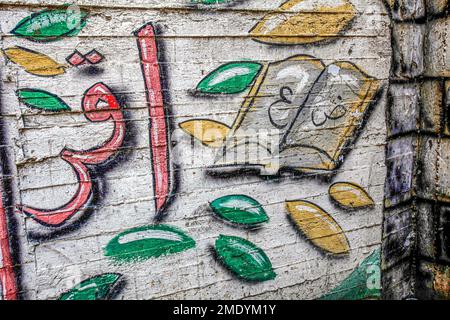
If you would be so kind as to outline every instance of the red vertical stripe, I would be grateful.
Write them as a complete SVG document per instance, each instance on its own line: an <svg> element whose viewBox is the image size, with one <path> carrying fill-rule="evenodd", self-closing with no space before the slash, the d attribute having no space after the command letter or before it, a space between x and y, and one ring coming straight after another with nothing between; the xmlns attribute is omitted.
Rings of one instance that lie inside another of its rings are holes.
<svg viewBox="0 0 450 320"><path fill-rule="evenodd" d="M147 101L149 106L150 122L150 144L152 160L155 201L155 206L157 214L161 213L164 209L170 197L171 191L171 178L169 146L169 137L166 110L165 112L162 90L160 68L158 61L158 50L155 35L155 31L152 24L147 24L139 30L136 33L140 54L141 66L145 82Z"/></svg>

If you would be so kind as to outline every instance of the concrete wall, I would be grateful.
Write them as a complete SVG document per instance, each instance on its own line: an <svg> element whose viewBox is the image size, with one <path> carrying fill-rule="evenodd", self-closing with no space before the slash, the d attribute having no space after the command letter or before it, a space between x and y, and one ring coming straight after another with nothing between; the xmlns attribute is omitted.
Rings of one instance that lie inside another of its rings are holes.
<svg viewBox="0 0 450 320"><path fill-rule="evenodd" d="M1 1L1 93L3 200L0 223L2 297L8 299L106 298L125 299L239 299L243 298L300 299L376 298L380 296L380 256L386 171L385 144L387 135L385 114L392 53L389 15L381 0L340 0L290 1L278 10L285 0L268 1L254 0L199 5L188 0L154 1L79 1L82 20L59 24L62 14L57 12L66 1ZM399 154L409 154L410 144L399 142ZM223 158L224 145L232 160ZM85 25L83 11L88 14Z"/></svg>

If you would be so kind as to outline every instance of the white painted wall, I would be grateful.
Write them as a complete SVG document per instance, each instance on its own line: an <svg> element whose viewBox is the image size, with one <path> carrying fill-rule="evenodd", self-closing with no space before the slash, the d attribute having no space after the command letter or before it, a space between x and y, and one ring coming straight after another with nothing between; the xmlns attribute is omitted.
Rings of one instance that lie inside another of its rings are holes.
<svg viewBox="0 0 450 320"><path fill-rule="evenodd" d="M339 209L330 203L328 191L331 182L288 176L268 181L256 176L237 176L226 179L208 176L203 169L213 163L213 151L198 144L195 151L201 151L202 159L190 155L190 138L178 129L175 133L177 163L181 167L176 199L169 209L165 223L180 227L196 240L197 248L175 255L124 266L116 266L103 256L103 248L115 235L127 229L153 223L154 212L148 130L148 116L136 42L131 33L150 20L161 28L168 73L168 85L174 124L194 118L207 118L231 124L237 114L245 94L209 99L194 97L189 93L206 74L226 62L245 59L267 62L281 60L297 54L308 54L320 58L327 64L337 60L351 61L385 84L389 73L391 52L390 47L389 20L379 0L351 0L359 13L346 35L330 43L301 46L270 46L254 42L246 34L264 14L264 10L273 10L284 1L244 0L233 6L221 6L221 11L187 10L189 1L133 1L111 0L81 1L91 12L91 19L79 36L48 44L37 44L7 34L19 21L36 10L41 1L2 1L0 27L2 48L18 45L44 53L61 62L75 49L85 53L95 48L106 57L101 75L87 76L74 68L58 78L43 79L28 74L15 65L1 60L2 85L1 100L2 115L6 122L10 155L14 171L15 202L45 208L58 207L69 201L76 189L76 180L71 168L57 156L64 147L85 150L95 146L110 138L112 123L89 123L81 113L81 98L85 90L95 83L102 81L126 98L127 116L131 119L133 144L123 159L103 176L102 195L91 217L75 229L48 240L35 240L29 235L36 232L48 233L48 229L18 215L18 232L21 248L23 297L30 299L54 299L80 281L104 272L119 272L126 277L126 285L117 298L122 299L214 299L268 298L277 299L314 299L329 291L347 276L366 257L380 246L384 179L385 107L385 96L381 98L360 137L333 180L358 183L366 189L377 203L375 208L351 212ZM284 202L295 198L312 201L328 211L346 232L352 250L348 256L339 258L324 255L299 234L288 220ZM248 284L237 279L214 259L210 248L220 234L236 235L248 239L263 249L270 258L278 276L275 280L257 284ZM236 193L248 194L263 204L271 222L255 232L227 226L205 210L209 202L221 196ZM43 114L20 105L13 91L25 87L35 87L57 94L69 104L74 112L61 114ZM66 1L54 0L45 4L62 4Z"/></svg>

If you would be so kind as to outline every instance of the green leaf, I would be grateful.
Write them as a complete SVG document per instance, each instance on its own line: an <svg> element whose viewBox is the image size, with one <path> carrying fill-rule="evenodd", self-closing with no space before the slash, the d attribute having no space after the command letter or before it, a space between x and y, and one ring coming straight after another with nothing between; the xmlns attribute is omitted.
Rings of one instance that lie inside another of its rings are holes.
<svg viewBox="0 0 450 320"><path fill-rule="evenodd" d="M234 62L223 65L209 74L198 84L197 89L198 92L209 94L231 94L243 92L245 90L251 85L262 68L261 64L253 62Z"/></svg>
<svg viewBox="0 0 450 320"><path fill-rule="evenodd" d="M61 38L75 36L86 26L87 13L83 11L75 12L77 11L55 9L57 10L44 10L34 14L21 20L11 32L13 34L20 37L24 37L32 41L39 42L48 42L60 40Z"/></svg>
<svg viewBox="0 0 450 320"><path fill-rule="evenodd" d="M119 274L108 273L95 277L91 278L82 282L67 292L62 294L58 300L104 300L108 298L114 286L122 276Z"/></svg>
<svg viewBox="0 0 450 320"><path fill-rule="evenodd" d="M239 277L248 281L255 281L260 282L274 279L276 275L272 268L271 262L262 249L259 248L252 243L244 239L237 237L220 235L215 244L215 249L217 254L226 267Z"/></svg>
<svg viewBox="0 0 450 320"><path fill-rule="evenodd" d="M57 96L51 93L42 90L36 89L20 89L16 92L20 101L29 107L32 108L55 112L67 110L71 110L69 106L61 99Z"/></svg>
<svg viewBox="0 0 450 320"><path fill-rule="evenodd" d="M380 284L380 250L376 250L367 258L338 286L330 292L319 299L320 300L358 300L379 298L381 297Z"/></svg>
<svg viewBox="0 0 450 320"><path fill-rule="evenodd" d="M254 225L270 221L265 211L259 202L245 195L229 195L215 200L210 205L213 211L222 218L233 223L247 225Z"/></svg>
<svg viewBox="0 0 450 320"><path fill-rule="evenodd" d="M195 241L190 237L181 231L173 227L166 225L154 225L136 228L123 232L111 240L105 249L105 255L119 262L129 262L140 261L158 257L165 255L181 252L195 247Z"/></svg>

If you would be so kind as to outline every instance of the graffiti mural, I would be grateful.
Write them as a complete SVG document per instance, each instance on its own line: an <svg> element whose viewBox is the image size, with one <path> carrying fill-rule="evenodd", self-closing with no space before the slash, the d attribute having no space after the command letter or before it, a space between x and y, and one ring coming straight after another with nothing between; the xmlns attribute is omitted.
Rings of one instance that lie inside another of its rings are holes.
<svg viewBox="0 0 450 320"><path fill-rule="evenodd" d="M390 68L388 18L379 1L337 0L271 2L253 1L185 1L165 11L166 4L132 10L101 6L34 8L11 6L11 10L2 9L2 30L10 30L2 43L2 131L6 132L4 152L13 171L10 188L3 195L9 207L0 212L2 261L0 272L3 298L81 300L132 299L183 299L276 297L286 299L378 299L380 295L380 256L385 164L385 89ZM18 241L3 236L12 232ZM11 228L12 219L17 220L17 228Z"/></svg>
<svg viewBox="0 0 450 320"><path fill-rule="evenodd" d="M214 171L228 170L232 167L245 168L258 168L262 174L276 174L280 169L291 168L300 172L334 171L343 160L345 151L357 136L358 131L363 125L371 104L376 101L376 95L379 89L379 82L362 71L356 66L348 62L338 62L325 66L320 60L310 56L300 55L264 66L257 63L236 63L223 66L214 71L201 81L197 88L199 92L211 94L224 93L230 94L243 91L252 83L249 93L245 99L237 116L229 130L226 125L218 124L214 126L209 122L202 120L181 123L180 127L207 145L211 145L209 131L216 133L215 142L219 139L223 139L223 152L209 170ZM271 130L275 136L264 139L256 133L262 130Z"/></svg>

